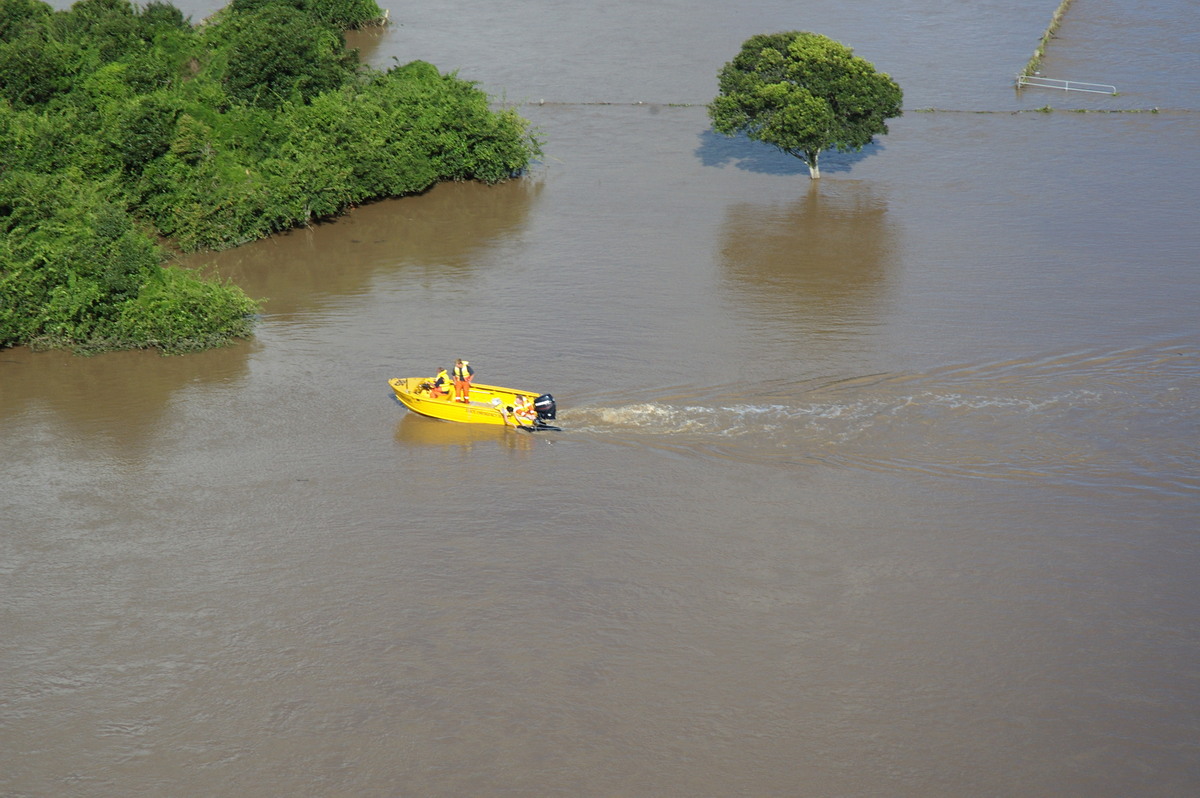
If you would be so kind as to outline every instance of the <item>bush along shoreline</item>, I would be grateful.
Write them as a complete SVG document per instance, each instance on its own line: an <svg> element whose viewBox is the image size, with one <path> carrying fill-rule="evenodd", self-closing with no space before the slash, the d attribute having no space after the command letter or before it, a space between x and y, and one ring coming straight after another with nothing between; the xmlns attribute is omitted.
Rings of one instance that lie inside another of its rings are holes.
<svg viewBox="0 0 1200 798"><path fill-rule="evenodd" d="M527 122L511 108L495 111L476 85L421 61L376 71L345 48L342 32L386 19L374 0L238 0L196 27L171 4L152 2L141 9L125 0L82 0L63 12L37 0L0 0L0 345L68 348L81 353L151 346L169 354L207 348L249 335L258 303L231 283L212 280L170 264L155 238L163 235L185 252L225 249L342 212L353 204L423 192L442 180L473 180L495 183L520 175L542 151Z"/></svg>

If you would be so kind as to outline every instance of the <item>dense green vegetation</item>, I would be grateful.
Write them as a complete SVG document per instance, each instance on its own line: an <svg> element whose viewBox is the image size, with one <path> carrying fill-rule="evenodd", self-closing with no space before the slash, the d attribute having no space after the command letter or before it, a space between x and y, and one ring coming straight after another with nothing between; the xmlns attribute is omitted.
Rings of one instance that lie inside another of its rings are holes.
<svg viewBox="0 0 1200 798"><path fill-rule="evenodd" d="M823 150L857 151L888 130L886 120L902 114L902 90L887 74L877 72L871 63L853 55L851 48L824 36L807 32L787 32L754 36L744 42L739 54L719 71L719 94L708 108L715 131L730 136L744 133L751 139L771 144L808 164L811 178L819 178L818 157Z"/></svg>
<svg viewBox="0 0 1200 798"><path fill-rule="evenodd" d="M80 351L147 346L174 352L205 347L249 333L248 317L258 305L237 288L168 266L154 236L168 236L184 251L227 248L339 212L357 202L424 191L440 180L500 181L520 173L539 152L538 144L514 110L491 111L487 97L472 84L421 61L381 71L364 66L344 45L342 30L370 23L382 15L374 0L238 0L202 25L192 26L174 6L153 1L141 9L124 0L84 0L61 12L37 0L0 0L0 345L66 346Z"/></svg>

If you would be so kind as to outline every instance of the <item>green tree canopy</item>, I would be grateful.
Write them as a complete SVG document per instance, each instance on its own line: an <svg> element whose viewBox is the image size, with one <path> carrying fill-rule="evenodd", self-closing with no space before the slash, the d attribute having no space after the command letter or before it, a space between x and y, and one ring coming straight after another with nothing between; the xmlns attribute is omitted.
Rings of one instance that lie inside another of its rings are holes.
<svg viewBox="0 0 1200 798"><path fill-rule="evenodd" d="M715 131L730 136L744 133L752 140L768 143L806 163L812 178L819 178L818 158L822 150L833 149L844 152L859 151L877 135L887 133L886 119L901 116L902 90L887 74L878 72L870 62L853 55L850 48L821 35L803 31L755 35L744 43L739 54L719 71L719 93L708 109Z"/></svg>
<svg viewBox="0 0 1200 798"><path fill-rule="evenodd" d="M541 150L527 123L512 109L493 111L477 86L420 61L381 72L359 62L356 52L344 49L343 29L379 21L384 16L374 0L238 0L195 28L174 5L153 0L140 9L128 0L78 0L68 11L56 11L40 0L0 0L0 348L24 344L88 351L151 346L172 353L211 346L248 334L257 303L231 284L169 266L154 237L167 236L182 249L224 248L338 213L359 202L422 192L440 180L500 181L521 173Z"/></svg>

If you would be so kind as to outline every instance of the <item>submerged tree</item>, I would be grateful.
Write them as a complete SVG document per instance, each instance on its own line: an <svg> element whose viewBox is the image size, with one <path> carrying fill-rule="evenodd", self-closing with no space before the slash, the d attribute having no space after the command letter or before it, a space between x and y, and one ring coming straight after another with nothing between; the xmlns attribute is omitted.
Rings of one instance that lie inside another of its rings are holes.
<svg viewBox="0 0 1200 798"><path fill-rule="evenodd" d="M714 130L728 136L744 133L752 140L763 141L805 162L813 179L819 178L818 158L822 150L859 151L877 135L887 133L886 119L901 116L902 90L887 74L878 72L870 62L853 55L851 49L824 36L804 31L756 35L745 41L739 54L719 71L719 94L708 107Z"/></svg>

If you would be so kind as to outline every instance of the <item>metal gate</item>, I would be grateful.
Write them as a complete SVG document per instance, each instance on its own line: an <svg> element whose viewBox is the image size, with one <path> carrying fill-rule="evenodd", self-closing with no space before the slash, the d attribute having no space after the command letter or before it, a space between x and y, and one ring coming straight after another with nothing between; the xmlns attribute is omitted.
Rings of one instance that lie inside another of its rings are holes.
<svg viewBox="0 0 1200 798"><path fill-rule="evenodd" d="M1112 85L1062 80L1035 76L1019 75L1017 82L1018 88L1029 86L1059 89L1070 91L1079 91L1095 93L1117 94L1116 87Z"/></svg>

